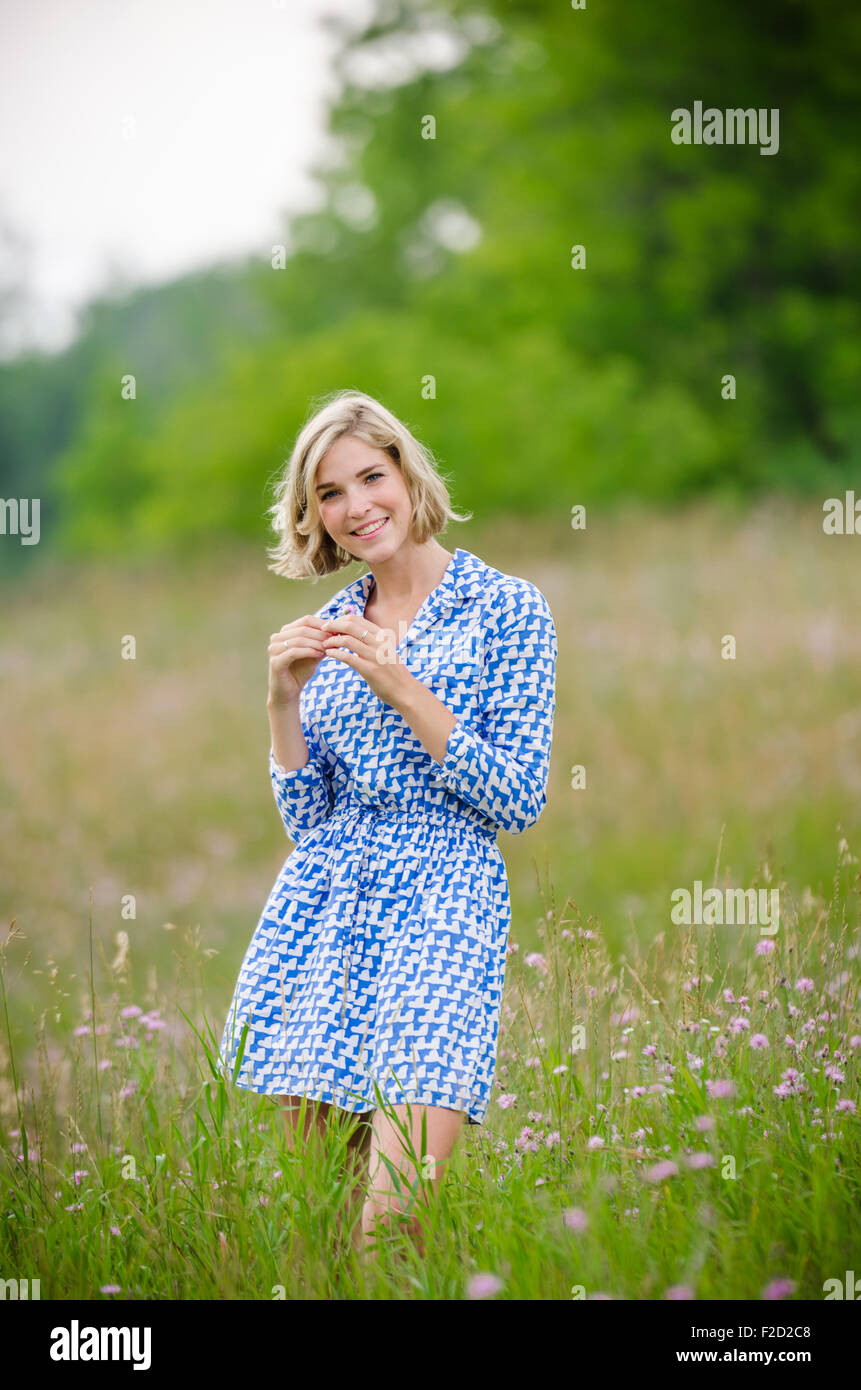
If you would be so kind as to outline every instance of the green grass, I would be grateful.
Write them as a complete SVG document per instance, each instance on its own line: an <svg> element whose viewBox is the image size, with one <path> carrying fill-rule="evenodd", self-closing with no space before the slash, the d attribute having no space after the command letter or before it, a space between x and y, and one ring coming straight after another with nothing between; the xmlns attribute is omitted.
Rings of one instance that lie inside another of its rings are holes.
<svg viewBox="0 0 861 1390"><path fill-rule="evenodd" d="M307 1153L291 1153L274 1103L224 1083L213 1057L244 948L287 851L266 771L265 650L269 632L339 588L286 586L243 549L215 556L207 566L61 572L48 563L15 593L2 618L3 913L15 926L3 950L0 1032L0 1155L3 1213L0 1277L40 1278L42 1298L96 1298L104 1285L126 1298L392 1298L464 1298L476 1273L496 1275L501 1298L662 1298L679 1285L698 1298L759 1298L774 1280L791 1280L793 1297L823 1298L823 1282L858 1266L859 1139L856 1113L859 1056L858 753L861 665L853 617L857 585L853 538L824 538L817 511L776 506L743 515L702 506L682 514L590 516L586 533L552 533L457 530L444 539L537 582L549 598L560 638L558 709L548 809L525 837L499 836L511 880L513 920L494 1097L484 1127L464 1133L436 1199L423 1206L425 1259L393 1232L370 1273L336 1236L346 1196L342 1130ZM670 892L699 878L709 885L779 887L781 911L773 955L756 954L757 927L677 927L670 920ZM788 1067L802 1074L801 1093L774 1094ZM736 635L737 660L719 659L723 634ZM573 764L587 766L586 790L569 787ZM134 634L137 660L120 660L120 641ZM648 1170L665 1159L678 1171L651 1182ZM711 1096L705 1082L732 1081L732 1096Z"/></svg>

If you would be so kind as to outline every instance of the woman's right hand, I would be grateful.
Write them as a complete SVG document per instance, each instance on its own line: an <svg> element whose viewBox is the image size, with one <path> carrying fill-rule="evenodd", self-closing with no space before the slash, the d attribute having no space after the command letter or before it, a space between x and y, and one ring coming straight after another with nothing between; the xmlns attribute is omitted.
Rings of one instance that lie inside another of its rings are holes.
<svg viewBox="0 0 861 1390"><path fill-rule="evenodd" d="M306 615L291 623L284 625L280 631L271 635L268 649L269 659L269 704L286 705L297 700L301 690L314 672L321 659L327 654L323 644L324 626L321 619L313 615Z"/></svg>

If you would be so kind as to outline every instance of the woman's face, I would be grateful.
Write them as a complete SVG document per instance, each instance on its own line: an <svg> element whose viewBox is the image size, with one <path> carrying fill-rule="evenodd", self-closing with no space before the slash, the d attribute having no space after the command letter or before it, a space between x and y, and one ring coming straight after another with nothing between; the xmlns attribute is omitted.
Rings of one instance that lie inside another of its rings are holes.
<svg viewBox="0 0 861 1390"><path fill-rule="evenodd" d="M323 525L332 539L349 554L372 565L393 555L409 537L412 503L400 469L388 453L351 436L341 436L330 449L318 467L315 489Z"/></svg>

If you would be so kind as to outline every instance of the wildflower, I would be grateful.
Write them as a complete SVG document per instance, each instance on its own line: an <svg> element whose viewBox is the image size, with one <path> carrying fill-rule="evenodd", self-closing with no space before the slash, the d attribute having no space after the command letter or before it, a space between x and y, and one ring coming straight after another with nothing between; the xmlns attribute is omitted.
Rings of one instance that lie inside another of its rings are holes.
<svg viewBox="0 0 861 1390"><path fill-rule="evenodd" d="M549 973L549 968L543 954L536 952L532 952L525 956L525 964L538 970L545 975Z"/></svg>
<svg viewBox="0 0 861 1390"><path fill-rule="evenodd" d="M119 1227L113 1225L109 1227L110 1234L117 1236L121 1236L121 1231Z"/></svg>
<svg viewBox="0 0 861 1390"><path fill-rule="evenodd" d="M592 1150L603 1149L605 1141L600 1135L592 1135L587 1142L587 1149Z"/></svg>
<svg viewBox="0 0 861 1390"><path fill-rule="evenodd" d="M504 1093L495 1097L500 1108L505 1109L511 1108L515 1103L517 1098L515 1093Z"/></svg>
<svg viewBox="0 0 861 1390"><path fill-rule="evenodd" d="M697 1130L701 1132L705 1132L714 1128L715 1124L714 1117L709 1115L702 1115L695 1118L694 1124Z"/></svg>
<svg viewBox="0 0 861 1390"><path fill-rule="evenodd" d="M490 1297L499 1292L502 1287L502 1282L497 1276L490 1273L479 1273L471 1277L467 1286L467 1297L474 1300Z"/></svg>
<svg viewBox="0 0 861 1390"><path fill-rule="evenodd" d="M650 1167L644 1174L645 1179L652 1183L656 1183L677 1175L679 1170L677 1164L671 1160L662 1160Z"/></svg>
<svg viewBox="0 0 861 1390"><path fill-rule="evenodd" d="M526 1151L537 1152L538 1146L534 1139L534 1132L532 1128L528 1126L524 1126L520 1134L514 1141L515 1149L521 1151L528 1150Z"/></svg>
<svg viewBox="0 0 861 1390"><path fill-rule="evenodd" d="M776 947L773 939L764 938L757 943L754 949L756 955L763 956L771 955Z"/></svg>
<svg viewBox="0 0 861 1390"><path fill-rule="evenodd" d="M737 1033L745 1029L749 1029L750 1025L748 1020L741 1016L739 1016L730 1020L729 1027L731 1032Z"/></svg>
<svg viewBox="0 0 861 1390"><path fill-rule="evenodd" d="M644 1046L641 1052L641 1055L646 1056L652 1056L656 1054L658 1048L653 1044L649 1044Z"/></svg>
<svg viewBox="0 0 861 1390"><path fill-rule="evenodd" d="M588 1226L588 1218L586 1212L579 1208L568 1208L563 1213L563 1221L568 1228L577 1232L582 1232L586 1230Z"/></svg>
<svg viewBox="0 0 861 1390"><path fill-rule="evenodd" d="M92 1032L90 1024L83 1024L76 1027L73 1031L73 1036L87 1036Z"/></svg>
<svg viewBox="0 0 861 1390"><path fill-rule="evenodd" d="M726 1003L734 1003L735 999L734 994L731 988L727 988L723 990L723 997Z"/></svg>
<svg viewBox="0 0 861 1390"><path fill-rule="evenodd" d="M83 1203L74 1203L69 1205L65 1206L65 1210L70 1212L74 1211L83 1210Z"/></svg>
<svg viewBox="0 0 861 1390"><path fill-rule="evenodd" d="M836 1083L841 1085L845 1080L845 1074L835 1064L831 1064L824 1068L824 1075Z"/></svg>
<svg viewBox="0 0 861 1390"><path fill-rule="evenodd" d="M545 1138L545 1144L548 1149L551 1149L561 1142L561 1135L559 1131L550 1131Z"/></svg>
<svg viewBox="0 0 861 1390"><path fill-rule="evenodd" d="M848 1041L848 1046L854 1050L861 1047L861 1035L851 1035Z"/></svg>
<svg viewBox="0 0 861 1390"><path fill-rule="evenodd" d="M649 1086L649 1093L654 1094L666 1094L666 1088L661 1082L656 1082Z"/></svg>
<svg viewBox="0 0 861 1390"><path fill-rule="evenodd" d="M86 1145L80 1142L76 1142L70 1145L70 1152L74 1154L77 1153L86 1152Z"/></svg>
<svg viewBox="0 0 861 1390"><path fill-rule="evenodd" d="M749 1045L756 1050L762 1050L768 1048L769 1044L768 1038L764 1034L756 1033L750 1039Z"/></svg>
<svg viewBox="0 0 861 1390"><path fill-rule="evenodd" d="M558 1074L567 1073L568 1069L568 1065L564 1063L557 1066L552 1069L552 1074Z"/></svg>
<svg viewBox="0 0 861 1390"><path fill-rule="evenodd" d="M709 1167L714 1166L714 1158L709 1152L696 1152L691 1154L687 1158L687 1166L693 1170L700 1170Z"/></svg>
<svg viewBox="0 0 861 1390"><path fill-rule="evenodd" d="M665 1299L673 1301L692 1300L694 1296L690 1288L684 1285L670 1286L665 1292Z"/></svg>
<svg viewBox="0 0 861 1390"><path fill-rule="evenodd" d="M75 1170L73 1177L74 1184L79 1186L83 1178L89 1175L89 1170Z"/></svg>
<svg viewBox="0 0 861 1390"><path fill-rule="evenodd" d="M793 1281L785 1279L778 1279L771 1282L762 1292L761 1298L765 1300L778 1300L795 1291L796 1285Z"/></svg>
<svg viewBox="0 0 861 1390"><path fill-rule="evenodd" d="M114 1284L107 1284L100 1287L100 1291L102 1294L109 1295L119 1294L121 1291L121 1286Z"/></svg>
<svg viewBox="0 0 861 1390"><path fill-rule="evenodd" d="M713 1098L727 1098L735 1094L735 1084L732 1080L719 1079L717 1080L707 1080L705 1084L707 1093Z"/></svg>
<svg viewBox="0 0 861 1390"><path fill-rule="evenodd" d="M815 987L814 982L810 977L800 977L796 982L796 989L802 993L810 993Z"/></svg>
<svg viewBox="0 0 861 1390"><path fill-rule="evenodd" d="M111 1068L113 1063L108 1059L101 1059L98 1064L98 1071L101 1072Z"/></svg>
<svg viewBox="0 0 861 1390"><path fill-rule="evenodd" d="M856 1104L850 1099L842 1099L837 1102L835 1109L838 1111L846 1111L854 1115L856 1112Z"/></svg>
<svg viewBox="0 0 861 1390"><path fill-rule="evenodd" d="M132 1019L140 1016L143 1014L143 1010L137 1005L131 1005L121 1009L121 1017L127 1019Z"/></svg>
<svg viewBox="0 0 861 1390"><path fill-rule="evenodd" d="M639 1085L632 1088L631 1093L632 1098L638 1098L646 1094L647 1094L647 1087Z"/></svg>

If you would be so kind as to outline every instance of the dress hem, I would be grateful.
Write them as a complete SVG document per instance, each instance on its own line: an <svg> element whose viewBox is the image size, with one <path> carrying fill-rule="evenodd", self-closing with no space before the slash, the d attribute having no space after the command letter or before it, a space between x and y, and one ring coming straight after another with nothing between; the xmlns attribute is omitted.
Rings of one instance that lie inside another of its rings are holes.
<svg viewBox="0 0 861 1390"><path fill-rule="evenodd" d="M378 1107L373 1105L366 1109L355 1106L346 1105L334 1100L331 1092L325 1091L321 1094L291 1089L280 1086L276 1090L262 1089L231 1077L231 1083L236 1087L254 1094L276 1097L287 1095L294 1095L312 1102L322 1102L349 1113L362 1116L372 1115ZM479 1126L484 1123L486 1112L483 1112L481 1119L477 1119L467 1107L445 1104L438 1096L406 1101L386 1098L390 1105L406 1104L417 1107L424 1106L451 1110L466 1114L468 1125Z"/></svg>

